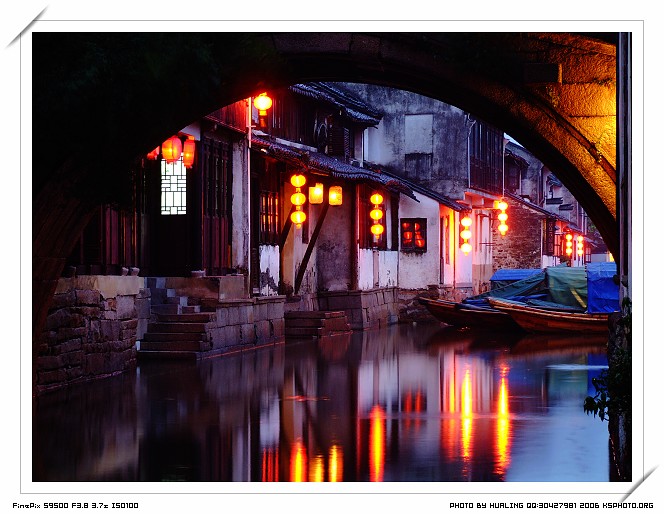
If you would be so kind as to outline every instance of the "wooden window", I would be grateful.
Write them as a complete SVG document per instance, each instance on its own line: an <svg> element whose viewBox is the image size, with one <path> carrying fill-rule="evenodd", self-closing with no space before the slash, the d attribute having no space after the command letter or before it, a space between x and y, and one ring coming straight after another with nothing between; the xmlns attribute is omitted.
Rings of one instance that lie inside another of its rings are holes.
<svg viewBox="0 0 664 514"><path fill-rule="evenodd" d="M401 231L401 252L427 252L427 222L426 218L402 218L400 223Z"/></svg>
<svg viewBox="0 0 664 514"><path fill-rule="evenodd" d="M280 224L279 209L279 171L275 165L268 165L264 175L259 178L260 183L259 202L259 243L269 245L279 245Z"/></svg>

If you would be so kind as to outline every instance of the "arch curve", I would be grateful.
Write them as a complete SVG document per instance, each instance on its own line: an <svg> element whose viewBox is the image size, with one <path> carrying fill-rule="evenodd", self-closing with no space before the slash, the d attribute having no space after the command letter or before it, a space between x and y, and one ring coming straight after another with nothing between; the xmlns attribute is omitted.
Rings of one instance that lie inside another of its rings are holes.
<svg viewBox="0 0 664 514"><path fill-rule="evenodd" d="M304 81L325 80L373 83L407 90L444 101L479 116L515 137L551 169L577 198L596 225L612 253L617 254L615 136L616 48L611 35L507 33L314 33L88 34L36 33L33 38L34 129L33 194L33 335L39 332L59 274L93 207L104 201L122 201L127 192L125 172L134 157L194 120L222 106L266 89ZM105 152L106 147L116 149L110 158Z"/></svg>

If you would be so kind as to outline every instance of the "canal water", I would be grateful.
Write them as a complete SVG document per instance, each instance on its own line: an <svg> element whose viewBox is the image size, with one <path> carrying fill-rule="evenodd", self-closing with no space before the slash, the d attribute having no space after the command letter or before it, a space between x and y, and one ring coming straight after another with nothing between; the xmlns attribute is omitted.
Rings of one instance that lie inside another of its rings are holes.
<svg viewBox="0 0 664 514"><path fill-rule="evenodd" d="M327 481L482 482L609 481L608 425L582 412L584 397L595 392L591 380L606 367L605 340L489 334L422 323L396 326L313 341L292 342L195 362L147 362L133 373L45 394L33 400L33 481Z"/></svg>

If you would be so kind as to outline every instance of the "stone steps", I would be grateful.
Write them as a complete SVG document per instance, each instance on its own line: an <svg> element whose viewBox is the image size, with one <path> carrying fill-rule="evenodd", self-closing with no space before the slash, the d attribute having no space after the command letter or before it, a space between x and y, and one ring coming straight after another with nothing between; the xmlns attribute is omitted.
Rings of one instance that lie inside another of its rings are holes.
<svg viewBox="0 0 664 514"><path fill-rule="evenodd" d="M285 334L286 338L295 339L300 339L319 338L337 334L350 333L351 330L344 311L291 311L284 314L285 322Z"/></svg>

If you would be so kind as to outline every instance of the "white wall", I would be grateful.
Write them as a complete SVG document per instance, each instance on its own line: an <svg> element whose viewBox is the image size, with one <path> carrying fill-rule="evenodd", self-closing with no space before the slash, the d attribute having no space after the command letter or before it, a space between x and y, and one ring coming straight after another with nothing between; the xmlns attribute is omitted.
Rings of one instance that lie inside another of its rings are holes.
<svg viewBox="0 0 664 514"><path fill-rule="evenodd" d="M427 249L424 253L399 251L399 287L405 289L420 289L432 284L439 284L440 278L440 226L439 217L440 211L438 201L432 199L416 193L417 202L403 194L400 199L399 210L399 218L425 218L427 222Z"/></svg>
<svg viewBox="0 0 664 514"><path fill-rule="evenodd" d="M279 247L275 245L261 245L259 248L260 272L260 294L264 296L278 295L279 274L280 262Z"/></svg>
<svg viewBox="0 0 664 514"><path fill-rule="evenodd" d="M250 227L249 222L249 190L248 177L249 159L246 140L242 144L232 146L232 167L233 171L232 190L232 232L231 236L232 246L230 267L238 267L244 270L249 270L250 243L249 234Z"/></svg>

